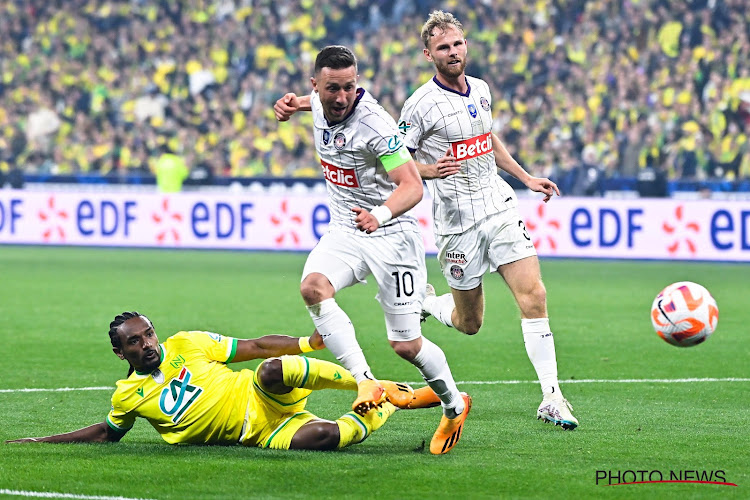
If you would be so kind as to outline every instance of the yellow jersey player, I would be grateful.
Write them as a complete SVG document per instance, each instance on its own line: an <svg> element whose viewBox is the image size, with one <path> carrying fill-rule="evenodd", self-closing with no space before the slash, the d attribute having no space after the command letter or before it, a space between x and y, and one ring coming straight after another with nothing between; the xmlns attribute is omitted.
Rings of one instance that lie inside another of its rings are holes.
<svg viewBox="0 0 750 500"><path fill-rule="evenodd" d="M340 366L327 361L295 355L323 348L324 344L317 331L310 337L299 338L281 335L268 335L254 339L239 339L201 331L182 331L160 344L150 319L136 312L124 312L111 321L109 333L114 353L130 364L128 378L118 381L112 400L112 408L104 421L76 431L39 438L25 438L8 442L118 442L132 427L137 417L146 418L167 443L241 445L278 449L332 450L361 442L384 424L397 408L434 406L440 401L428 386L415 392L407 385L384 381L389 400L363 417L351 411L335 421L322 420L304 409L311 391L327 388L357 391L357 383L350 373ZM232 371L226 363L245 361L269 357L254 370Z"/></svg>

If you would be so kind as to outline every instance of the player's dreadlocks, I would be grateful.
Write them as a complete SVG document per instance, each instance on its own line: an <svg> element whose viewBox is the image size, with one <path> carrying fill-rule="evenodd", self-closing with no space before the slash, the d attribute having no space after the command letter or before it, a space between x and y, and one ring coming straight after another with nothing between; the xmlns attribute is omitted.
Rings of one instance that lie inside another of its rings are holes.
<svg viewBox="0 0 750 500"><path fill-rule="evenodd" d="M132 318L142 316L139 312L135 311L129 312L126 311L116 316L110 324L109 335L111 343L114 348L121 348L122 346L118 332L118 328L126 321ZM134 368L131 364L128 372L128 376L134 372ZM151 321L146 318L150 322Z"/></svg>
<svg viewBox="0 0 750 500"><path fill-rule="evenodd" d="M421 37L425 47L429 49L429 43L433 34L433 30L437 28L442 32L451 26L455 27L460 33L464 33L463 27L460 21L453 16L453 14L439 10L431 12L421 31Z"/></svg>

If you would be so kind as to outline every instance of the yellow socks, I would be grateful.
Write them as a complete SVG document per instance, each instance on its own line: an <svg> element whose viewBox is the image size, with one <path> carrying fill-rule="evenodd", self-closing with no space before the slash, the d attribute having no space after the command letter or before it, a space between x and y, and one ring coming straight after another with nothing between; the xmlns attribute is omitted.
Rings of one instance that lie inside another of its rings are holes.
<svg viewBox="0 0 750 500"><path fill-rule="evenodd" d="M379 429L386 421L397 409L394 405L389 402L385 402L379 407L371 410L363 417L354 412L350 412L336 420L340 433L339 449L354 444L361 442L365 439L373 432Z"/></svg>
<svg viewBox="0 0 750 500"><path fill-rule="evenodd" d="M344 368L328 361L300 356L281 356L284 384L290 387L296 387L311 390L332 389L357 391L357 384L353 376Z"/></svg>

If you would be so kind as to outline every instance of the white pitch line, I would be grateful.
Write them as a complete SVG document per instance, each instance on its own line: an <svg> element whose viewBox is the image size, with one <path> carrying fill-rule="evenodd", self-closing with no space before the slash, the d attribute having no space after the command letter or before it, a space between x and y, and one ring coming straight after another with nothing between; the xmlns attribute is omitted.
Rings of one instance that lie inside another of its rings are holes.
<svg viewBox="0 0 750 500"><path fill-rule="evenodd" d="M750 382L750 378L683 378L681 379L580 379L560 380L560 384L605 383L692 383L715 382L739 382L741 383ZM49 392L92 391L113 391L116 387L106 386L100 386L98 387L84 387L74 388L70 387L58 388L30 388L8 389L0 389L0 393L16 393ZM538 384L537 380L496 380L492 381L463 381L455 382L459 385L506 385L529 384ZM418 385L424 383L422 381L407 382L413 385Z"/></svg>
<svg viewBox="0 0 750 500"><path fill-rule="evenodd" d="M72 499L89 500L149 500L147 499L134 498L118 496L108 496L86 495L51 492L44 492L26 491L18 490L0 489L0 495L11 495L29 497L52 498Z"/></svg>
<svg viewBox="0 0 750 500"><path fill-rule="evenodd" d="M101 386L99 387L86 387L74 388L70 387L56 388L30 388L8 389L0 389L0 393L8 393L31 392L58 392L81 391L98 391L107 390L111 391L115 388L111 386Z"/></svg>
<svg viewBox="0 0 750 500"><path fill-rule="evenodd" d="M569 384L594 383L683 383L706 382L750 382L750 378L685 378L681 379L581 379L559 380L560 385ZM464 381L456 382L457 384L474 385L502 385L527 384L535 384L539 382L535 380L502 380L498 381Z"/></svg>

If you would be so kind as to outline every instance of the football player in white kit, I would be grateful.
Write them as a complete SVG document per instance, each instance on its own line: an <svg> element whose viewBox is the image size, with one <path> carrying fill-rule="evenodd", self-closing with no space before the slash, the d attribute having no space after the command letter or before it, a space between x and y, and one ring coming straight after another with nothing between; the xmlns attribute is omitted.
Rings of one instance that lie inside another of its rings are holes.
<svg viewBox="0 0 750 500"><path fill-rule="evenodd" d="M525 184L530 190L544 193L546 203L559 189L550 179L532 177L513 159L497 136L492 132L491 97L486 81L465 75L467 44L461 23L450 13L436 11L431 13L421 32L425 57L435 65L436 75L412 94L404 104L399 122L405 144L412 153L433 199L434 231L439 252L438 258L452 293L436 297L433 286L429 285L423 307L425 317L431 315L443 323L470 335L476 334L482 325L484 313L483 275L490 269L499 273L508 285L520 309L522 330L527 353L535 369L542 388L543 400L537 411L537 417L572 430L579 425L558 386L556 353L547 312L546 293L535 248L517 209L517 199L513 189L496 173L499 167Z"/></svg>
<svg viewBox="0 0 750 500"><path fill-rule="evenodd" d="M408 212L423 198L423 184L411 155L404 147L395 122L367 91L358 87L356 57L344 46L328 46L316 57L312 95L299 97L290 92L280 99L275 106L278 119L286 119L297 110L311 110L313 114L315 144L327 183L331 220L328 231L308 256L302 275L301 292L312 319L326 346L358 382L358 396L353 405L354 410L362 415L388 398L395 404L403 395L395 388L375 379L356 338L354 328L348 316L336 303L335 294L342 289L363 281L372 274L378 285L377 298L384 312L388 339L396 353L416 366L431 389L426 397L439 398L444 414L431 442L430 451L435 454L447 453L460 439L463 425L471 407L471 397L458 391L443 351L436 345L422 336L420 320L427 279L422 238L417 222ZM410 403L414 397L410 392L402 405Z"/></svg>

